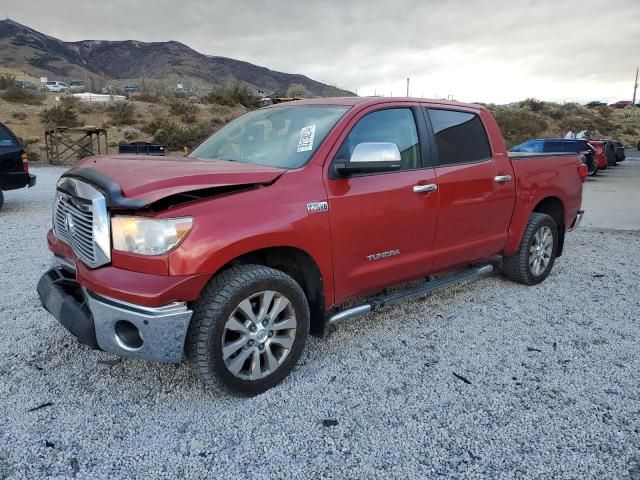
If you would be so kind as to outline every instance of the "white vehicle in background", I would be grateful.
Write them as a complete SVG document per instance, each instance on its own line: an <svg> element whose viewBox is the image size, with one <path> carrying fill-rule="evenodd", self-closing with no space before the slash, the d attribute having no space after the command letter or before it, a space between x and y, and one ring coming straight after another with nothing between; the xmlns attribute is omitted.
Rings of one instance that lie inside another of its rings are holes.
<svg viewBox="0 0 640 480"><path fill-rule="evenodd" d="M70 91L70 87L67 83L63 82L55 81L47 81L44 85L48 92L66 92Z"/></svg>

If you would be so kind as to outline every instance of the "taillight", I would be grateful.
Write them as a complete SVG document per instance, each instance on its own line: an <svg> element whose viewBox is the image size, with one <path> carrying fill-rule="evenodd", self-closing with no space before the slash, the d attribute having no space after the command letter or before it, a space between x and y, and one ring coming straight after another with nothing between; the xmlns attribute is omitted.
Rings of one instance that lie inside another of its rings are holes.
<svg viewBox="0 0 640 480"><path fill-rule="evenodd" d="M27 173L28 173L29 170L29 166L28 157L27 153L22 153L21 156L22 161L23 165L23 171Z"/></svg>
<svg viewBox="0 0 640 480"><path fill-rule="evenodd" d="M578 166L578 174L582 182L584 183L588 175L588 169L587 165L581 162L579 162L577 168Z"/></svg>

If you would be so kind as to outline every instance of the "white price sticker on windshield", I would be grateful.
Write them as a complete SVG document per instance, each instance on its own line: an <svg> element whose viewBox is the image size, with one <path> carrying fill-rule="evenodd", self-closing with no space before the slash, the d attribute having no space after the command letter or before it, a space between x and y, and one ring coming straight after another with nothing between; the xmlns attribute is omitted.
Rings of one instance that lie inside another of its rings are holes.
<svg viewBox="0 0 640 480"><path fill-rule="evenodd" d="M316 125L311 125L301 129L300 137L298 145L297 152L309 151L313 149L313 145Z"/></svg>

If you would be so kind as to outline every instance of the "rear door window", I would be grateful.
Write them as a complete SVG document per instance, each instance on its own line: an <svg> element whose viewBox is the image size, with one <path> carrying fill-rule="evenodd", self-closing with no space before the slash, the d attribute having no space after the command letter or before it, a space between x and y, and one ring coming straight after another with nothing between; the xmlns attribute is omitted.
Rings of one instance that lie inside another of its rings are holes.
<svg viewBox="0 0 640 480"><path fill-rule="evenodd" d="M477 162L491 158L491 152L487 135L481 120L476 114L466 112L450 110L427 108L426 112L430 119L435 137L440 165L448 165Z"/></svg>

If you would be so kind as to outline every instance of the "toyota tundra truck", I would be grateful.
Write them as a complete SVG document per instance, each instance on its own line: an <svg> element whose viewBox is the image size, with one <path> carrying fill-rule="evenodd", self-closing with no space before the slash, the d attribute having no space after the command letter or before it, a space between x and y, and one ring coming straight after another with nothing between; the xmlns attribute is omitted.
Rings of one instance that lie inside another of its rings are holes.
<svg viewBox="0 0 640 480"><path fill-rule="evenodd" d="M490 273L499 254L504 275L526 286L543 282L563 250L565 234L580 224L582 187L587 171L578 154L508 153L496 122L487 109L477 105L409 98L339 98L305 100L271 106L247 113L210 136L185 157L101 156L86 158L58 180L48 245L53 254L53 264L36 286L44 308L85 345L123 356L162 362L189 361L197 377L210 386L221 386L237 394L256 395L283 381L299 359L308 334L321 336L331 324Z"/></svg>

